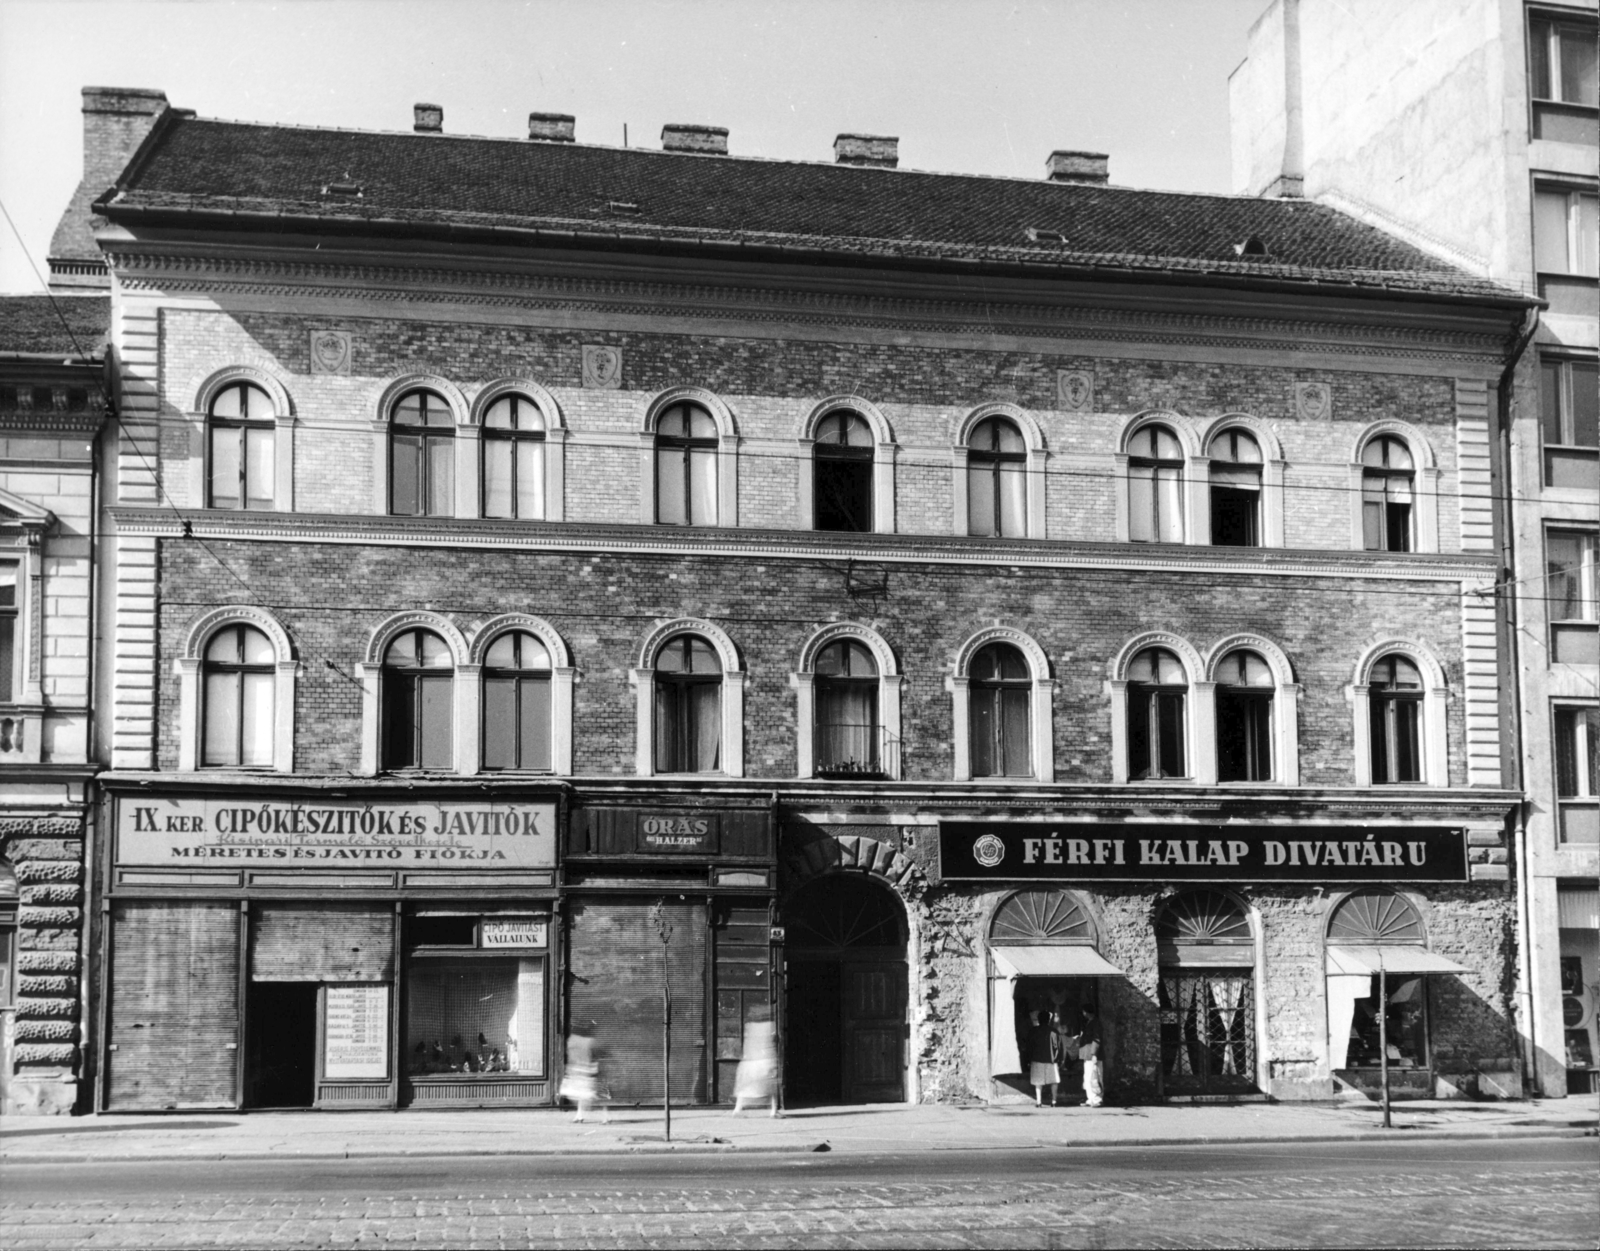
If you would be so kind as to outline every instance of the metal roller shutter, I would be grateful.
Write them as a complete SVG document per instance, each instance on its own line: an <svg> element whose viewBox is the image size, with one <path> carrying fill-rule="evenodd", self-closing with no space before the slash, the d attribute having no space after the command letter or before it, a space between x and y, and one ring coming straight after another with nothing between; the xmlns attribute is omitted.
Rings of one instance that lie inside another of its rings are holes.
<svg viewBox="0 0 1600 1251"><path fill-rule="evenodd" d="M592 900L575 903L571 909L569 1024L590 1025L603 1054L601 1083L619 1103L658 1103L662 1096L662 945L649 916L650 901ZM672 1103L705 1102L705 996L706 918L703 904L672 904L665 909L674 929L667 954L673 1005L672 1044Z"/></svg>
<svg viewBox="0 0 1600 1251"><path fill-rule="evenodd" d="M393 981L394 957L393 947L394 917L392 905L376 904L265 904L251 907L250 977L252 981L368 982L384 983Z"/></svg>
<svg viewBox="0 0 1600 1251"><path fill-rule="evenodd" d="M106 1107L111 1110L235 1107L238 1033L239 909L235 902L120 902L113 905L109 1039L106 1075Z"/></svg>

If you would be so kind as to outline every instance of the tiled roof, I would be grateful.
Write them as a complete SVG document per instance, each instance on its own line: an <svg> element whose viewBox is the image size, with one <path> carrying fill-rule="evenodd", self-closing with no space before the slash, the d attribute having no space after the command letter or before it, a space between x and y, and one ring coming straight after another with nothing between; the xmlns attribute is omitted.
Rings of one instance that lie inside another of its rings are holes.
<svg viewBox="0 0 1600 1251"><path fill-rule="evenodd" d="M946 266L994 265L1074 271L1147 271L1475 296L1521 301L1524 297L1472 275L1335 210L1309 201L1246 198L785 161L457 136L348 131L211 121L176 112L158 132L104 211L115 220L150 214L227 214L236 229L258 214L284 226L306 219L384 230L491 230L511 239L676 249L733 248L747 255L903 260ZM1268 255L1240 256L1238 246L1259 238Z"/></svg>
<svg viewBox="0 0 1600 1251"><path fill-rule="evenodd" d="M0 295L0 353L21 353L62 358L99 357L104 355L110 323L110 295L73 295L53 297L39 295Z"/></svg>

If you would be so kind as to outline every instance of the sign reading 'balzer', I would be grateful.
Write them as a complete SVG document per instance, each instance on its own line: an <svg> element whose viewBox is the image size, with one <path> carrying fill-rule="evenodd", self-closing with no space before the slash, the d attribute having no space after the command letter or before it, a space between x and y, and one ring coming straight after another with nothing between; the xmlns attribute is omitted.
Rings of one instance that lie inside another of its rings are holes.
<svg viewBox="0 0 1600 1251"><path fill-rule="evenodd" d="M135 797L118 799L116 862L123 865L167 865L250 861L330 867L354 862L428 867L545 868L554 865L556 812L554 803L504 803L415 800L273 799L246 802L236 799Z"/></svg>
<svg viewBox="0 0 1600 1251"><path fill-rule="evenodd" d="M1315 827L1127 824L1123 825L974 822L946 822L940 829L941 872L945 879L1148 881L1152 880L1449 881L1468 879L1464 830L1433 827Z"/></svg>

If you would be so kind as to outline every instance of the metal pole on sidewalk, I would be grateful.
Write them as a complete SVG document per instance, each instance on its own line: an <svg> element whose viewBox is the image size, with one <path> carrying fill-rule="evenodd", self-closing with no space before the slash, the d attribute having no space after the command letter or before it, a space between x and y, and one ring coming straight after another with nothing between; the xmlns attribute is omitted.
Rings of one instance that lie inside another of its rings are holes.
<svg viewBox="0 0 1600 1251"><path fill-rule="evenodd" d="M1379 1025L1381 1100L1382 1104L1382 1124L1384 1128L1392 1128L1391 1119L1389 1073L1387 1038L1387 987L1386 972L1380 952L1378 1009Z"/></svg>

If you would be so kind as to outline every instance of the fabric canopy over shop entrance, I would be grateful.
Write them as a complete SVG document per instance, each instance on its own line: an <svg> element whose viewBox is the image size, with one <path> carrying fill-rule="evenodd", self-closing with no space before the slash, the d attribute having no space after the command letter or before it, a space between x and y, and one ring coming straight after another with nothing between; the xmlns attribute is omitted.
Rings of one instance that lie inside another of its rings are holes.
<svg viewBox="0 0 1600 1251"><path fill-rule="evenodd" d="M1004 978L1027 977L1057 977L1124 976L1123 971L1102 958L1092 947L1085 945L1054 945L1019 947L991 947L997 974Z"/></svg>
<svg viewBox="0 0 1600 1251"><path fill-rule="evenodd" d="M1376 975L1380 970L1393 974L1450 973L1467 972L1465 967L1447 958L1417 946L1386 945L1382 946L1344 946L1327 948L1326 972L1330 975Z"/></svg>

